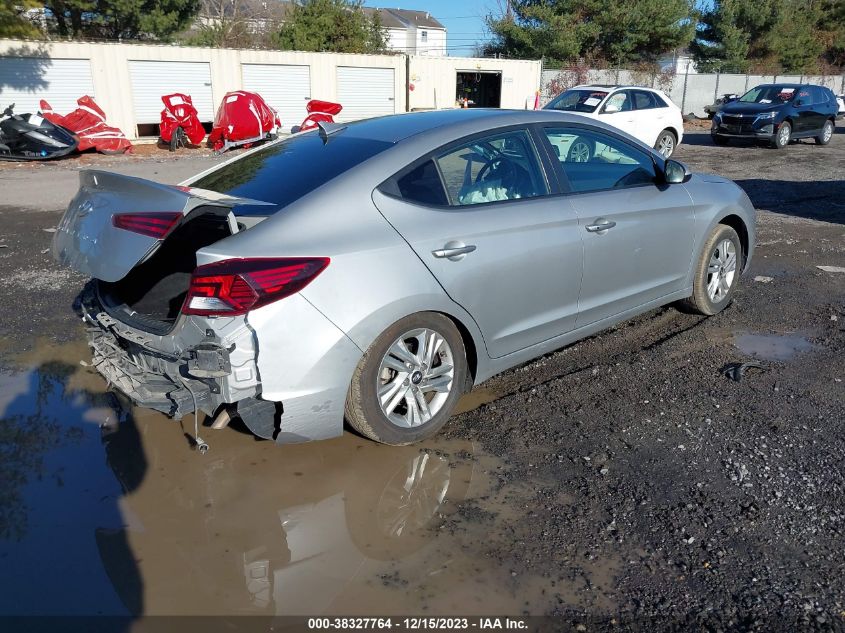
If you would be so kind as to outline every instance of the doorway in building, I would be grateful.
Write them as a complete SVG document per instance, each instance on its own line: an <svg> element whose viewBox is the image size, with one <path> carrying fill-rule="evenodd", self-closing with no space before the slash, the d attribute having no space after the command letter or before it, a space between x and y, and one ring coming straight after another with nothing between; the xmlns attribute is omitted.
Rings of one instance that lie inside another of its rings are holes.
<svg viewBox="0 0 845 633"><path fill-rule="evenodd" d="M498 71L457 71L456 95L460 106L464 98L468 99L469 107L499 108L501 104L502 73Z"/></svg>

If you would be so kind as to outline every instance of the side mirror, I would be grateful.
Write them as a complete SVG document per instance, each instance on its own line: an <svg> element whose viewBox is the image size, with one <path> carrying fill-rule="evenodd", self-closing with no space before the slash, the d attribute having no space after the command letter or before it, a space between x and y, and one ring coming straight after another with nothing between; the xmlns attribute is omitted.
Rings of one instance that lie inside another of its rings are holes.
<svg viewBox="0 0 845 633"><path fill-rule="evenodd" d="M665 162L664 169L664 175L666 183L671 184L680 184L688 181L692 175L688 167L681 162L669 159Z"/></svg>
<svg viewBox="0 0 845 633"><path fill-rule="evenodd" d="M604 113L615 113L620 111L620 109L618 105L610 103L608 103L604 108Z"/></svg>

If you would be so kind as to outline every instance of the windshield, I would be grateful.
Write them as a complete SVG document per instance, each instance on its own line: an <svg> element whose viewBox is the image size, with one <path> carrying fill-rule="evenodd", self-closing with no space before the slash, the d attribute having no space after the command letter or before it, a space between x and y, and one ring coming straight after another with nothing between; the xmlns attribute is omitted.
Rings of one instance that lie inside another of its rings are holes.
<svg viewBox="0 0 845 633"><path fill-rule="evenodd" d="M758 86L749 91L738 100L741 102L748 103L771 104L779 104L791 101L796 93L796 87L778 86Z"/></svg>
<svg viewBox="0 0 845 633"><path fill-rule="evenodd" d="M564 92L557 97L544 107L548 109L586 113L593 113L609 92L586 89L572 89Z"/></svg>
<svg viewBox="0 0 845 633"><path fill-rule="evenodd" d="M277 211L350 169L392 146L390 142L351 136L342 131L332 135L328 143L324 143L316 130L277 143L225 165L191 183L190 186L235 196L272 203L278 206L270 212ZM266 206L255 207L241 206L232 210L236 216L268 215Z"/></svg>

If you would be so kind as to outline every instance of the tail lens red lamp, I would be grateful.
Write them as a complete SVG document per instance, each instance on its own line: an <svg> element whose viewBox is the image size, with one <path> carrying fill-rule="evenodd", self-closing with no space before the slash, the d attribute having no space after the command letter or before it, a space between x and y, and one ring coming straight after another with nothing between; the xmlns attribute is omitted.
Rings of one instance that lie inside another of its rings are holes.
<svg viewBox="0 0 845 633"><path fill-rule="evenodd" d="M163 239L175 226L182 217L182 212L159 212L155 213L121 213L112 215L112 223L115 227L157 239Z"/></svg>
<svg viewBox="0 0 845 633"><path fill-rule="evenodd" d="M313 281L330 263L330 259L323 257L277 258L230 259L198 267L193 273L188 293L182 310L184 314L204 316L233 316L240 315L296 293Z"/></svg>

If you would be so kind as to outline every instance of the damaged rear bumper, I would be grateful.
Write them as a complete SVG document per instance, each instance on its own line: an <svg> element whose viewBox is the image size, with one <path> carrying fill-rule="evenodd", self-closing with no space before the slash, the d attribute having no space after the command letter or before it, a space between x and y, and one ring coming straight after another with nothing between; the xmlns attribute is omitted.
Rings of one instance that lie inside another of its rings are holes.
<svg viewBox="0 0 845 633"><path fill-rule="evenodd" d="M157 336L129 326L110 315L103 307L92 284L87 287L80 298L82 317L87 326L88 341L92 351L92 364L108 382L138 405L160 411L173 417L179 417L197 410L213 416L221 406L257 396L260 384L256 364L255 334L242 317L217 319L212 328L205 318L185 317L166 336Z"/></svg>

